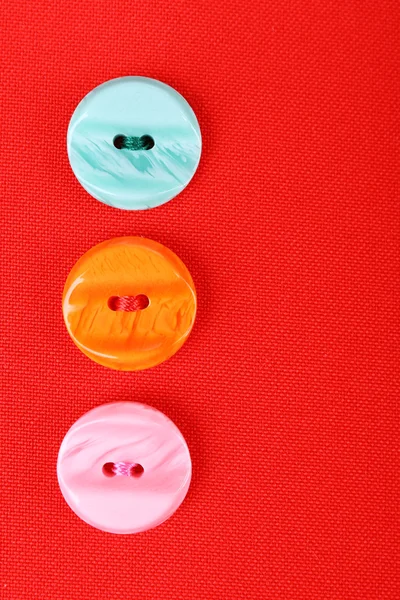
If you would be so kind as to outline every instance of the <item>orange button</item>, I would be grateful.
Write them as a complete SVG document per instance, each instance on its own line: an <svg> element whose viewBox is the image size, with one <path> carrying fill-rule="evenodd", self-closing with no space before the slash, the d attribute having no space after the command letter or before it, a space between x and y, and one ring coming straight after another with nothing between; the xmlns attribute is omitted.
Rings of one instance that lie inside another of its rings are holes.
<svg viewBox="0 0 400 600"><path fill-rule="evenodd" d="M173 252L157 242L138 237L123 237L104 242L92 248L79 259L68 276L63 293L63 315L70 336L83 353L96 362L113 369L129 371L146 369L161 363L176 353L186 340L193 326L196 312L196 294L192 278L186 266Z"/></svg>

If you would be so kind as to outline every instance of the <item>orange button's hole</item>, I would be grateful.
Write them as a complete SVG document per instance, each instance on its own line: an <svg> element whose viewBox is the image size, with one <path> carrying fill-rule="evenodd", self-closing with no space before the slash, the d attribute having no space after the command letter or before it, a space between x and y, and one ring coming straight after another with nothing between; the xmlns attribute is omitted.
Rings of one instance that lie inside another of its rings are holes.
<svg viewBox="0 0 400 600"><path fill-rule="evenodd" d="M108 306L111 310L116 311L134 312L136 311L143 310L149 306L150 302L149 298L145 295L141 294L136 296L113 296L109 298L108 302Z"/></svg>

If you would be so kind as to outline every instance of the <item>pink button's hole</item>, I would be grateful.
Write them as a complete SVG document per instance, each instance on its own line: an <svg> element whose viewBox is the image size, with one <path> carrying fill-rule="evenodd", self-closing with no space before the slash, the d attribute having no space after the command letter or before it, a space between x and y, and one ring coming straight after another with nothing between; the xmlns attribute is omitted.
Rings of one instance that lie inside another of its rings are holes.
<svg viewBox="0 0 400 600"><path fill-rule="evenodd" d="M121 476L133 477L138 478L142 476L144 472L143 466L137 463L121 462L111 462L103 464L102 469L103 474L108 477Z"/></svg>
<svg viewBox="0 0 400 600"><path fill-rule="evenodd" d="M114 463L110 462L105 464L104 463L102 470L104 475L108 477L113 477L116 475L114 471Z"/></svg>
<svg viewBox="0 0 400 600"><path fill-rule="evenodd" d="M145 294L140 294L136 296L113 296L109 298L108 302L108 306L111 310L116 311L134 312L146 309L149 306L150 302L149 298Z"/></svg>
<svg viewBox="0 0 400 600"><path fill-rule="evenodd" d="M142 476L144 472L144 470L143 466L139 464L136 464L131 467L130 474L132 477L136 477L137 478Z"/></svg>

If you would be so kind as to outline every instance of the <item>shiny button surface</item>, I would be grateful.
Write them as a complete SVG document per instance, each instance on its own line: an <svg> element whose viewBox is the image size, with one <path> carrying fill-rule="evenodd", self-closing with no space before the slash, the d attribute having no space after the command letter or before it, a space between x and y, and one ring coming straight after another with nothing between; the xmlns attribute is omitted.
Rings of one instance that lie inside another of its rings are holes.
<svg viewBox="0 0 400 600"><path fill-rule="evenodd" d="M59 451L57 466L58 479L61 491L70 508L85 522L103 531L122 534L142 532L160 525L176 511L186 496L191 481L191 460L187 445L177 426L161 412L143 404L131 402L118 402L94 408L76 421L65 436Z"/></svg>
<svg viewBox="0 0 400 600"><path fill-rule="evenodd" d="M170 86L150 78L130 76L111 80L95 88L78 105L69 124L67 139L67 150L72 169L82 186L95 198L113 207L130 210L149 209L166 203L182 191L193 177L199 163L201 152L201 133L195 114L185 99Z"/></svg>
<svg viewBox="0 0 400 600"><path fill-rule="evenodd" d="M196 313L196 294L192 277L184 264L171 250L154 241L138 237L123 237L106 241L92 248L81 257L72 269L66 281L63 296L63 314L67 329L74 342L83 353L96 362L112 369L130 371L146 369L159 364L175 354L187 339L193 326Z"/></svg>

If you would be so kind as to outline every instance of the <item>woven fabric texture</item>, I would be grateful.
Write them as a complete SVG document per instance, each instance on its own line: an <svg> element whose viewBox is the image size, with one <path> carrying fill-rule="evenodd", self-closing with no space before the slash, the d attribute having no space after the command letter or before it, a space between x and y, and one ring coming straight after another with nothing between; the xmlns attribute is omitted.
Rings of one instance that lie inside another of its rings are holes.
<svg viewBox="0 0 400 600"><path fill-rule="evenodd" d="M1 437L2 555L0 597L5 600L353 600L394 600L400 597L397 463L399 452L399 196L398 192L399 0L264 0L244 1L76 0L0 0L3 35L1 131L1 313L2 400ZM119 374L91 362L71 343L62 319L61 294L69 270L84 252L101 241L121 235L142 235L165 244L181 257L192 273L199 299L198 319L188 342L173 359L147 372ZM148 212L124 212L102 205L84 192L69 167L66 149L67 124L78 102L93 87L113 77L137 74L159 79L180 91L196 111L203 134L203 156L197 173L185 191L168 204ZM103 534L79 520L62 500L55 475L58 447L71 424L92 407L120 399L149 403L172 418L184 434L192 454L194 474L188 497L173 518L151 532L130 536Z"/></svg>

